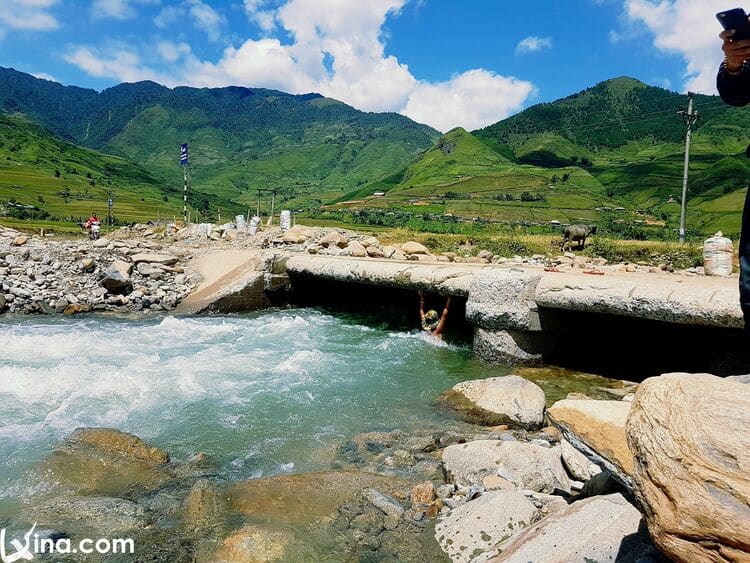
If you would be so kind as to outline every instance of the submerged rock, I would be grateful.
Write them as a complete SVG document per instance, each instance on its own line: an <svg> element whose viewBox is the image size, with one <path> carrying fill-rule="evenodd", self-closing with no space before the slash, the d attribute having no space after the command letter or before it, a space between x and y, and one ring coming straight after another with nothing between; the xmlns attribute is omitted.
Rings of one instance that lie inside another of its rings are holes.
<svg viewBox="0 0 750 563"><path fill-rule="evenodd" d="M144 528L150 523L150 519L143 507L133 502L121 498L103 497L60 497L34 509L31 516L42 525L85 533L90 537L92 530L105 537L121 533Z"/></svg>
<svg viewBox="0 0 750 563"><path fill-rule="evenodd" d="M750 426L750 389L744 384L705 374L669 374L645 380L637 391L627 424L628 441L635 457L633 477L635 495L644 507L650 533L659 547L669 556L680 561L750 561L750 436L747 431Z"/></svg>
<svg viewBox="0 0 750 563"><path fill-rule="evenodd" d="M511 424L527 429L536 429L541 427L544 419L545 395L541 388L535 384L519 376L512 375L461 382L442 395L438 400L460 412L468 421L489 425Z"/></svg>
<svg viewBox="0 0 750 563"><path fill-rule="evenodd" d="M518 492L506 491L491 491L451 511L448 516L438 521L435 530L435 537L445 553L449 555L453 562L468 562L482 553L507 540L533 522L538 516L538 510L529 498Z"/></svg>
<svg viewBox="0 0 750 563"><path fill-rule="evenodd" d="M224 539L212 560L218 563L258 563L282 560L287 553L288 547L293 540L293 535L288 531L258 524L245 526L235 531Z"/></svg>

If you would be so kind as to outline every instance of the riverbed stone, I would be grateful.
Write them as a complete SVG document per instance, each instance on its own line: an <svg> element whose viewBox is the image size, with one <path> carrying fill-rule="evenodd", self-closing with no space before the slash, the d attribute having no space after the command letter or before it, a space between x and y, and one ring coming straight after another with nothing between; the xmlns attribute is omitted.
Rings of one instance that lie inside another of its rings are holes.
<svg viewBox="0 0 750 563"><path fill-rule="evenodd" d="M631 403L626 401L578 400L565 399L557 402L547 410L547 414L551 422L560 429L564 436L571 444L597 464L605 468L626 486L630 488L633 469L633 457L628 446L625 427Z"/></svg>
<svg viewBox="0 0 750 563"><path fill-rule="evenodd" d="M335 230L328 233L318 240L318 244L322 245L323 247L328 248L332 246L336 246L340 248L346 247L348 243L348 237Z"/></svg>
<svg viewBox="0 0 750 563"><path fill-rule="evenodd" d="M498 476L513 484L519 489L527 489L547 493L558 491L570 494L571 482L562 464L559 447L547 448L521 442L496 440L477 440L471 442L449 446L443 452L443 461L446 472L456 484L463 486L482 483L485 478L492 475Z"/></svg>
<svg viewBox="0 0 750 563"><path fill-rule="evenodd" d="M132 262L136 264L141 262L162 264L163 265L170 266L176 264L179 260L177 257L165 254L139 253L131 255Z"/></svg>
<svg viewBox="0 0 750 563"><path fill-rule="evenodd" d="M602 471L600 467L591 461L583 454L571 445L567 440L563 439L560 444L562 461L565 467L573 478L584 483L588 481L597 475Z"/></svg>
<svg viewBox="0 0 750 563"><path fill-rule="evenodd" d="M415 255L426 255L430 254L429 249L423 245L419 243L413 241L409 241L401 245L401 251L408 256Z"/></svg>
<svg viewBox="0 0 750 563"><path fill-rule="evenodd" d="M293 535L288 531L258 524L251 524L243 527L233 532L223 540L212 560L218 563L262 563L283 560L293 540Z"/></svg>
<svg viewBox="0 0 750 563"><path fill-rule="evenodd" d="M661 560L658 552L648 537L648 533L641 524L642 516L620 493L581 500L565 507L560 507L548 516L526 528L498 549L499 555L490 561L494 563L519 563L551 561L579 562L594 561L616 561L620 563L631 563Z"/></svg>
<svg viewBox="0 0 750 563"><path fill-rule="evenodd" d="M435 537L443 550L454 563L462 563L469 562L478 555L507 540L534 521L538 514L538 510L529 498L520 493L512 491L491 491L451 511L446 517L439 520L435 528Z"/></svg>
<svg viewBox="0 0 750 563"><path fill-rule="evenodd" d="M183 518L186 528L193 531L203 531L218 530L223 523L226 513L224 500L216 485L205 479L201 479L192 486L184 502Z"/></svg>
<svg viewBox="0 0 750 563"><path fill-rule="evenodd" d="M360 242L356 241L351 241L348 245L345 250L348 250L349 256L356 257L365 257L368 255L366 249Z"/></svg>
<svg viewBox="0 0 750 563"><path fill-rule="evenodd" d="M466 381L456 384L452 389L442 394L438 401L445 404L459 412L463 417L472 422L493 426L507 424L527 429L537 429L541 427L544 419L545 395L541 388L527 379L513 375Z"/></svg>
<svg viewBox="0 0 750 563"><path fill-rule="evenodd" d="M488 363L510 366L537 366L542 364L545 340L542 333L538 333L508 330L487 330L477 327L474 334L473 349L475 356Z"/></svg>
<svg viewBox="0 0 750 563"><path fill-rule="evenodd" d="M142 506L126 499L109 497L88 497L75 496L71 497L59 497L41 506L34 508L31 516L41 525L83 532L89 537L93 537L92 532L103 537L112 537L122 533L145 528L150 523L150 517Z"/></svg>
<svg viewBox="0 0 750 563"><path fill-rule="evenodd" d="M637 391L627 423L627 436L635 461L633 480L635 494L644 508L651 536L664 553L678 561L706 561L721 562L750 561L750 433L750 391L746 385L707 374L691 374L675 373L647 379Z"/></svg>
<svg viewBox="0 0 750 563"><path fill-rule="evenodd" d="M147 465L158 466L163 465L169 462L169 455L166 451L148 444L135 435L109 428L81 428L72 433L65 441L64 447L72 451L84 448L92 448L104 454L112 454L145 462Z"/></svg>

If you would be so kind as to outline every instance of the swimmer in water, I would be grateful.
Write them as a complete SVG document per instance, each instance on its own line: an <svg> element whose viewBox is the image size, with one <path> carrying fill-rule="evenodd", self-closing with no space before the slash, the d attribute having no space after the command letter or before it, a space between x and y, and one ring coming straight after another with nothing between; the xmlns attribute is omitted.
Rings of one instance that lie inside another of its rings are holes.
<svg viewBox="0 0 750 563"><path fill-rule="evenodd" d="M447 300L441 316L439 318L437 311L433 310L430 310L425 313L424 308L424 296L422 291L419 292L420 302L420 310L421 326L424 331L429 333L436 338L442 340L442 335L448 316L451 299L449 296Z"/></svg>

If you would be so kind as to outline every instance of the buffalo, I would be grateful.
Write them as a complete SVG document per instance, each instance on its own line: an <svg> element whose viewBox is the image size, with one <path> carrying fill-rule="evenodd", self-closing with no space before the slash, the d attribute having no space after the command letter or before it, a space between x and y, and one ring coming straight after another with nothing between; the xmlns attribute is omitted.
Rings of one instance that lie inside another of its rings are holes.
<svg viewBox="0 0 750 563"><path fill-rule="evenodd" d="M586 238L595 233L597 228L595 225L571 225L565 228L563 238L562 251L564 251L567 245L571 247L574 241L577 245L578 249L583 249L585 246Z"/></svg>

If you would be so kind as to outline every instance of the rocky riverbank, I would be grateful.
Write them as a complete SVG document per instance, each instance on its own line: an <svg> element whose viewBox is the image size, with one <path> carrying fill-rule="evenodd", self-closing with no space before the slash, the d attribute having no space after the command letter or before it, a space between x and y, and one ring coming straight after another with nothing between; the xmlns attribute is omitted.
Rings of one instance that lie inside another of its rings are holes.
<svg viewBox="0 0 750 563"><path fill-rule="evenodd" d="M166 311L173 309L195 286L196 280L183 263L192 256L186 249L141 238L86 240L52 240L24 234L14 230L0 227L0 312L23 314L35 313L44 314L60 313L74 314L92 311L103 312Z"/></svg>

